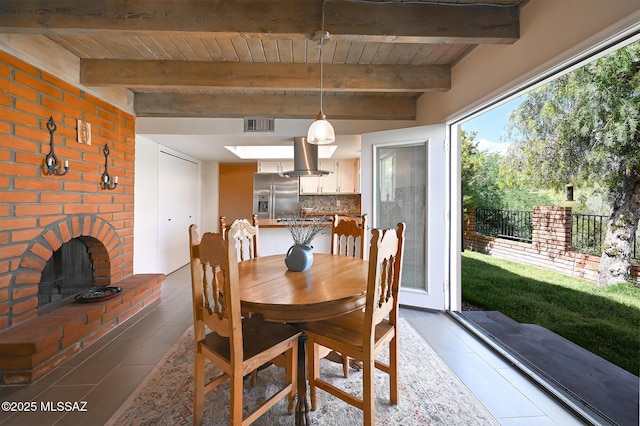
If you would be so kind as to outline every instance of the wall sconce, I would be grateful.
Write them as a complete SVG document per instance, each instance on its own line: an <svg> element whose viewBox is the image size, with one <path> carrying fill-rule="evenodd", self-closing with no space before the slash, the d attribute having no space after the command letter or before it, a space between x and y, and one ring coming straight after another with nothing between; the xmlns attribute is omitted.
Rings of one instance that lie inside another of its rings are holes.
<svg viewBox="0 0 640 426"><path fill-rule="evenodd" d="M103 148L103 152L105 157L105 170L101 177L101 184L100 182L102 188L108 190L113 190L117 187L118 181L118 176L115 176L115 179L112 181L110 176L108 172L108 158L110 151L106 143Z"/></svg>
<svg viewBox="0 0 640 426"><path fill-rule="evenodd" d="M49 153L45 156L45 165L43 168L44 172L48 175L54 175L61 176L67 173L69 168L67 159L64 163L64 172L59 164L59 161L54 151L53 135L57 129L57 126L51 116L46 125L47 128L50 134L50 149Z"/></svg>

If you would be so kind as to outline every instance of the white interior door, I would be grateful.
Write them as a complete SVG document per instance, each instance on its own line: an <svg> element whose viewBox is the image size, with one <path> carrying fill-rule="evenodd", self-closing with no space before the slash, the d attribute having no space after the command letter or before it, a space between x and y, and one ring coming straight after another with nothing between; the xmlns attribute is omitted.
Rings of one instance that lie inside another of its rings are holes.
<svg viewBox="0 0 640 426"><path fill-rule="evenodd" d="M159 157L158 192L158 267L159 271L166 274L172 272L189 263L189 238L188 229L191 223L197 223L198 181L198 164L170 153L161 151Z"/></svg>
<svg viewBox="0 0 640 426"><path fill-rule="evenodd" d="M394 227L399 222L406 222L403 274L400 295L400 303L405 306L442 310L447 309L449 250L448 215L449 196L448 157L445 148L446 133L444 124L373 133L362 135L362 201L363 211L370 214L372 227Z"/></svg>

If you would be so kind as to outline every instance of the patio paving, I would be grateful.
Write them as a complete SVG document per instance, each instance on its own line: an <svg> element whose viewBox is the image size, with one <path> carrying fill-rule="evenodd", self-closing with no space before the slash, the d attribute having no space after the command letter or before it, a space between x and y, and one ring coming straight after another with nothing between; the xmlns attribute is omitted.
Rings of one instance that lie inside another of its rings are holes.
<svg viewBox="0 0 640 426"><path fill-rule="evenodd" d="M585 404L591 409L621 426L637 426L639 417L640 385L638 377L560 336L538 325L519 323L497 311L463 311L462 315L477 326L519 360L535 370L549 381L564 390L575 399Z"/></svg>

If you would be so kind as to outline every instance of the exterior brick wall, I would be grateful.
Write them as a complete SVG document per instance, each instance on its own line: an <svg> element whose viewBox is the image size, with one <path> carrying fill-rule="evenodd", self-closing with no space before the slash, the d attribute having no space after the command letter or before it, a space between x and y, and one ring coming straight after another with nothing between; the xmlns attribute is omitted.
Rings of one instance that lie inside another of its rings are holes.
<svg viewBox="0 0 640 426"><path fill-rule="evenodd" d="M571 248L571 207L534 207L532 217L533 231L531 244L486 236L475 232L475 210L470 211L464 228L464 248L469 250L487 254L501 258L556 271L569 276L577 277L593 281L597 280L600 257L573 252ZM640 287L640 264L634 263L631 269L631 273Z"/></svg>
<svg viewBox="0 0 640 426"><path fill-rule="evenodd" d="M37 289L43 267L53 251L72 238L80 236L89 248L94 262L96 283L104 285L121 280L133 274L133 250L135 131L135 117L83 91L0 50L0 330L17 326L37 316ZM63 176L48 176L43 170L45 156L49 151L49 132L45 125L51 116L58 127L54 135L55 152L61 162L69 161L69 172ZM102 150L105 144L110 148L109 173L119 177L119 184L114 191L104 190L99 186L105 160ZM92 145L77 143L77 119L91 124Z"/></svg>

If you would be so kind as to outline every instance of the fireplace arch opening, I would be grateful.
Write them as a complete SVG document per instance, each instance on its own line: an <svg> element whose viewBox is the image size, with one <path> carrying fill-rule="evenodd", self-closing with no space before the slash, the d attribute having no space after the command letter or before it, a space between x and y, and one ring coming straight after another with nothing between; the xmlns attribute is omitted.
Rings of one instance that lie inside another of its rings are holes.
<svg viewBox="0 0 640 426"><path fill-rule="evenodd" d="M48 312L72 300L74 296L88 288L96 286L92 253L90 247L96 240L89 237L76 237L62 244L51 256L47 261L41 274L41 278L38 288L38 314Z"/></svg>

